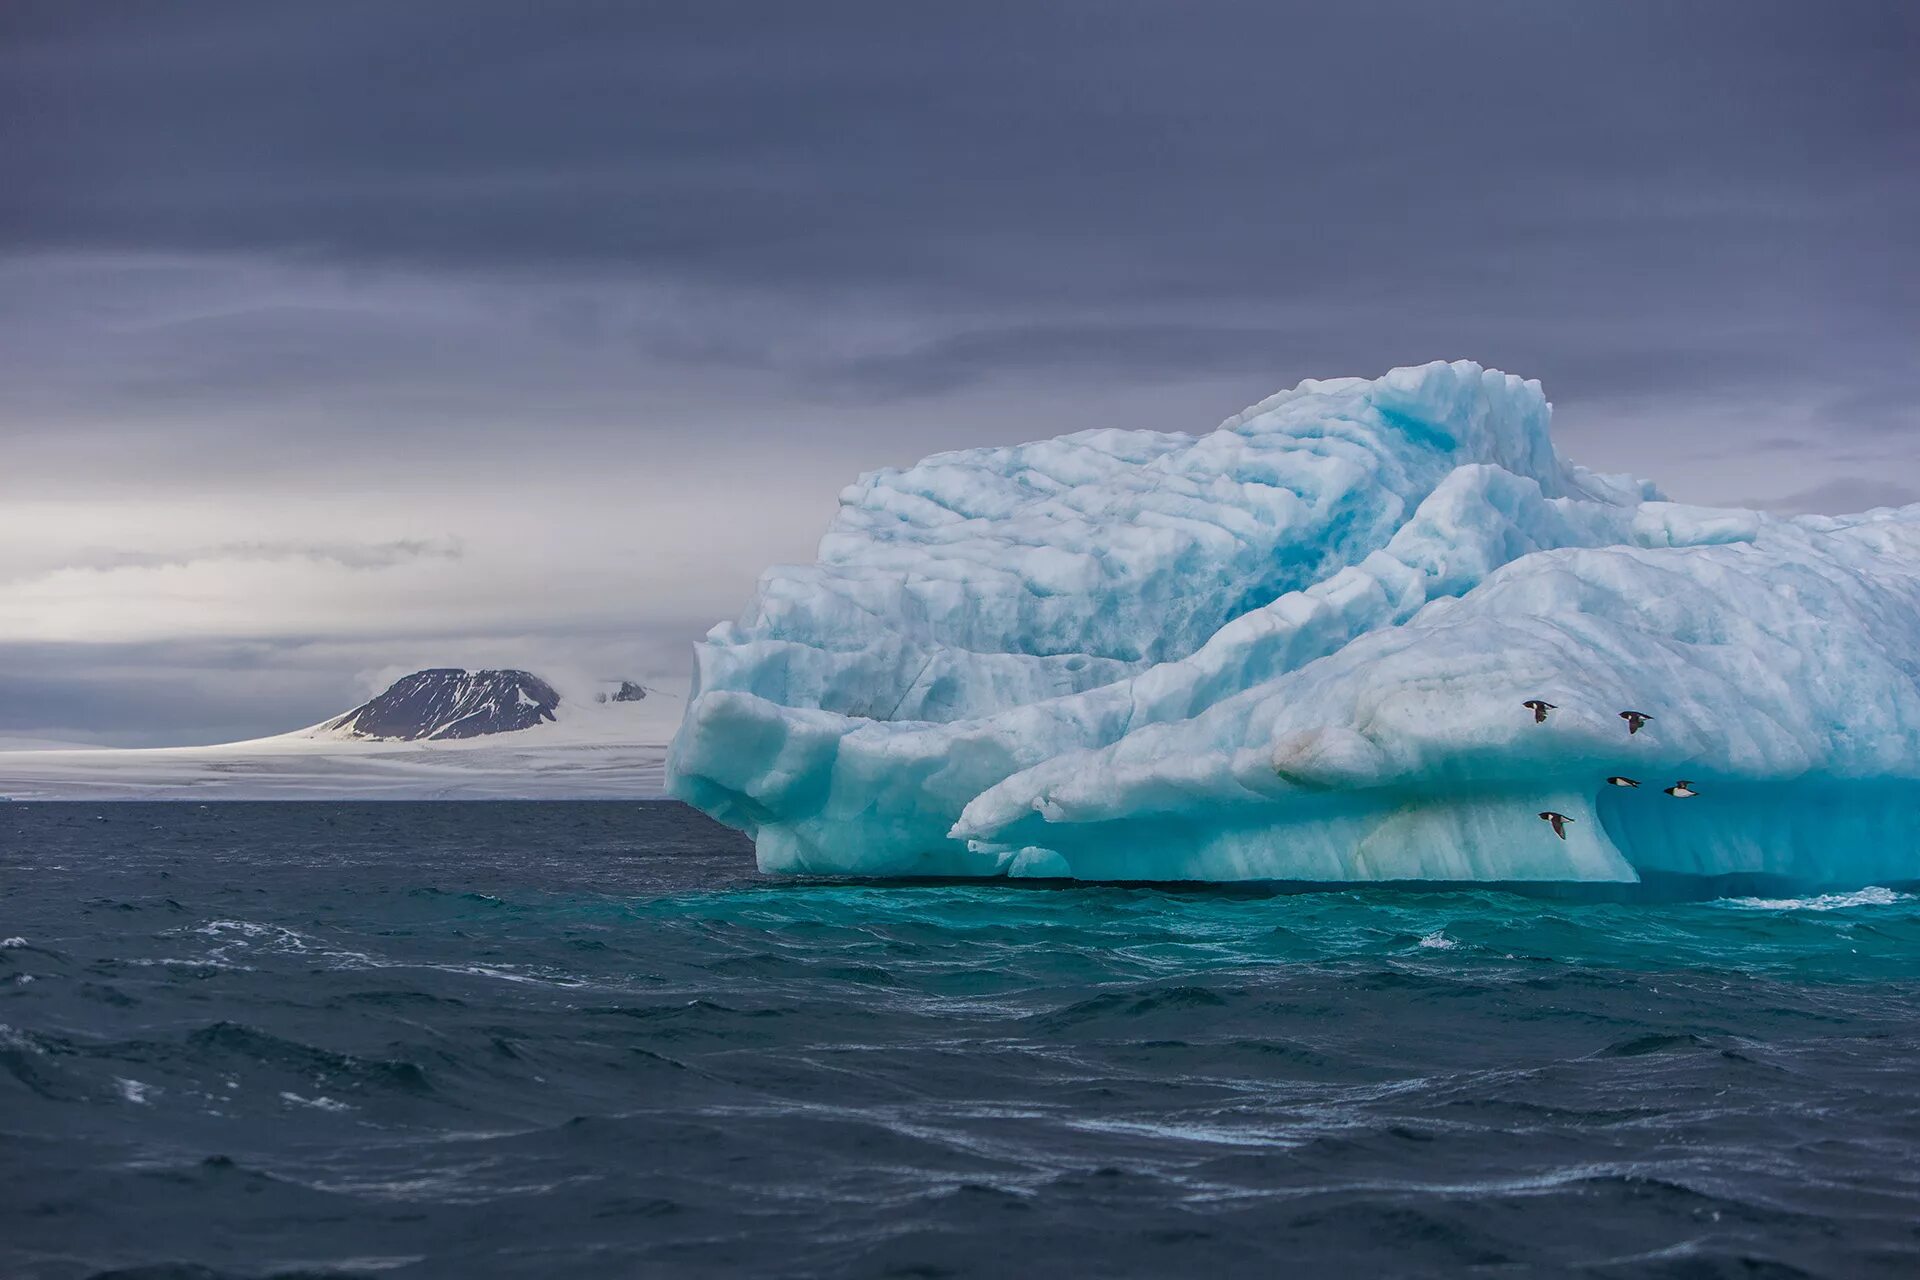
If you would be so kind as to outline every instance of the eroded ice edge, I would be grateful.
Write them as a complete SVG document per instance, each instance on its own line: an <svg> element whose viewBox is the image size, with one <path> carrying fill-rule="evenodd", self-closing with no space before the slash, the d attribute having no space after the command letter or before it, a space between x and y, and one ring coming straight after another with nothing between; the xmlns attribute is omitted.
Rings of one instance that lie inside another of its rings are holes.
<svg viewBox="0 0 1920 1280"><path fill-rule="evenodd" d="M1834 885L1914 878L1920 807L1920 505L1847 517L1786 517L1665 502L1651 483L1586 471L1556 455L1540 384L1462 362L1395 370L1379 380L1306 381L1199 435L1101 429L1018 446L953 452L864 476L847 490L814 564L769 569L742 620L717 626L697 649L697 684L668 760L671 792L753 836L768 872L1211 880L1632 880L1644 873L1776 875ZM1562 708L1540 725L1519 704L1536 696ZM1563 842L1536 815L1544 809L1573 817ZM1616 713L1627 708L1656 718L1631 738ZM1684 777L1698 797L1675 801L1660 790ZM1641 779L1637 791L1604 785L1610 773Z"/></svg>

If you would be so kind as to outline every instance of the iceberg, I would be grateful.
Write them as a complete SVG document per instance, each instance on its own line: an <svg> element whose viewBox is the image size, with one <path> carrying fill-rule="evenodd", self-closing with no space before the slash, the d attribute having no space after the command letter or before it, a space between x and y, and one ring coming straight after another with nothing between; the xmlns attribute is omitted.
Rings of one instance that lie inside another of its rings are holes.
<svg viewBox="0 0 1920 1280"><path fill-rule="evenodd" d="M1541 385L1464 361L1397 369L1378 379L1307 380L1198 435L1101 429L1017 446L956 451L862 477L846 491L814 565L770 568L742 619L716 626L696 648L695 688L667 759L670 792L753 837L763 871L868 876L1011 876L1113 880L1300 880L1631 881L1648 874L1777 876L1831 885L1920 876L1920 505L1837 518L1674 504L1646 481L1592 472L1558 456ZM1534 698L1556 707L1543 721L1521 704ZM1630 734L1622 710L1652 717Z"/></svg>

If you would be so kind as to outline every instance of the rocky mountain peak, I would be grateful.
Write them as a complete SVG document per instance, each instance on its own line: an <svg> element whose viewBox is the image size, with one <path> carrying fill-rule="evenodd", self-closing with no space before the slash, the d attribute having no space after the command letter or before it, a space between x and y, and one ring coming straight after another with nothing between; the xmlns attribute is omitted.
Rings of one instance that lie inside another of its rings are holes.
<svg viewBox="0 0 1920 1280"><path fill-rule="evenodd" d="M469 671L458 668L429 668L403 677L374 698L320 727L355 738L395 741L462 739L521 730L554 720L561 696L552 686L527 671L512 669Z"/></svg>

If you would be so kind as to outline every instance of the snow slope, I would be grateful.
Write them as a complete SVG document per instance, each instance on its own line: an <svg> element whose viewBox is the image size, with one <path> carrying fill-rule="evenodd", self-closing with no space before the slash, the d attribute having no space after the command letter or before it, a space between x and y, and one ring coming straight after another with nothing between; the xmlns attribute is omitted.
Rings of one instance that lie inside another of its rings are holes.
<svg viewBox="0 0 1920 1280"><path fill-rule="evenodd" d="M201 747L0 751L0 795L16 799L407 799L620 798L662 795L666 746L684 702L665 692L639 701L597 703L590 695L563 697L548 720L517 730L449 740L363 740L339 731L340 717L296 732L249 741Z"/></svg>
<svg viewBox="0 0 1920 1280"><path fill-rule="evenodd" d="M1651 484L1587 472L1555 454L1539 385L1464 362L1395 370L1379 380L1307 381L1198 436L1095 431L1012 448L939 455L904 471L875 472L847 490L816 565L768 570L753 608L699 645L697 683L669 763L673 792L754 835L765 870L1152 879L1633 879L1643 871L1765 872L1831 883L1920 875L1912 824L1920 815L1920 506L1834 520L1665 503ZM1561 707L1542 725L1519 704L1536 696ZM1536 815L1545 810L1573 818L1563 842ZM1661 790L1684 775L1702 794L1677 800ZM1618 711L1655 716L1630 737ZM1641 778L1640 788L1607 787L1610 773Z"/></svg>

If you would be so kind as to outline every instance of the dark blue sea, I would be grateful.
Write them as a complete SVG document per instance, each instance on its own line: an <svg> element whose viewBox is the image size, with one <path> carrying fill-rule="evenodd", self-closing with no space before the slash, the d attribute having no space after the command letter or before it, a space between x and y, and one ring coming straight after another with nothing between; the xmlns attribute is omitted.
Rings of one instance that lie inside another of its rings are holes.
<svg viewBox="0 0 1920 1280"><path fill-rule="evenodd" d="M745 841L676 805L627 803L49 804L0 807L0 1272L16 1278L820 1276L1920 1276L1920 900L1895 888L1768 900L1738 885L1589 895L1405 888L1332 891L770 881L755 874Z"/></svg>

